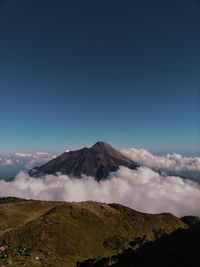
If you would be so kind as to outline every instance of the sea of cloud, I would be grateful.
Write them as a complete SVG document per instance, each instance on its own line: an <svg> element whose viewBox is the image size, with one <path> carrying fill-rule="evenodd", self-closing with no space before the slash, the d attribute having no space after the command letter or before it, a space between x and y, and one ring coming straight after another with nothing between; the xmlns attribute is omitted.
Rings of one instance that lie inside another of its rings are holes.
<svg viewBox="0 0 200 267"><path fill-rule="evenodd" d="M178 216L191 215L200 215L200 185L190 180L186 180L179 177L163 175L147 167L141 167L136 170L131 170L125 167L121 167L116 173L111 173L109 179L104 181L98 182L91 177L83 176L82 179L71 178L66 175L47 175L41 178L34 178L29 176L26 172L22 171L17 175L13 181L7 182L3 180L0 181L0 196L14 196L29 199L49 200L60 201L83 201L90 200L108 203L119 203L142 212L155 213L169 212Z"/></svg>
<svg viewBox="0 0 200 267"><path fill-rule="evenodd" d="M130 158L134 161L140 164L140 165L148 167L156 171L165 172L169 175L175 175L180 176L184 178L192 179L200 183L200 157L187 157L180 154L175 153L162 155L155 155L145 149L125 148L120 150L123 154ZM27 170L32 168L43 164L56 157L58 155L51 153L46 152L28 153L16 153L18 152L7 155L0 155L0 173L2 168L6 168L6 169L14 167L18 170Z"/></svg>
<svg viewBox="0 0 200 267"><path fill-rule="evenodd" d="M64 201L83 201L90 200L109 203L119 203L125 205L142 212L155 213L170 212L178 216L191 215L195 215L200 216L200 157L187 157L177 154L169 154L161 156L155 155L144 149L129 148L120 150L124 154L141 165L137 170L131 170L125 167L121 166L117 172L111 173L108 180L97 182L91 177L83 176L82 179L71 178L66 175L49 175L39 178L30 177L25 170L38 166L57 156L46 152L38 152L34 154L17 153L7 156L0 157L0 167L6 167L18 166L18 169L22 169L25 171L20 171L12 181L0 180L0 197L5 196L14 196L29 199ZM181 178L180 176L185 177L189 177L190 179Z"/></svg>
<svg viewBox="0 0 200 267"><path fill-rule="evenodd" d="M175 153L163 155L154 155L147 150L145 149L127 148L125 149L121 149L121 152L125 155L138 163L143 166L146 166L153 169L157 171L162 171L167 173L167 174L180 176L184 178L192 179L200 182L200 157L188 157Z"/></svg>
<svg viewBox="0 0 200 267"><path fill-rule="evenodd" d="M4 154L0 155L0 179L8 179L13 177L21 170L28 170L34 167L39 166L43 164L56 157L56 155L51 153L46 152L26 153L21 153L15 152L17 153L8 154Z"/></svg>
<svg viewBox="0 0 200 267"><path fill-rule="evenodd" d="M39 164L40 165L56 157L56 155L51 153L45 152L27 153L20 153L16 152L11 154L5 155L1 155L0 158L0 166L13 165L17 166L18 165L22 166L21 165L25 168L30 168L34 167Z"/></svg>

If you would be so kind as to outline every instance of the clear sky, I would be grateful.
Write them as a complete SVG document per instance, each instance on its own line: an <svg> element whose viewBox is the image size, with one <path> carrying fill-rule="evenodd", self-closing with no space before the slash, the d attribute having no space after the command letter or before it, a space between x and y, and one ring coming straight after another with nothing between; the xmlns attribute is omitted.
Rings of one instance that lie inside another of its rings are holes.
<svg viewBox="0 0 200 267"><path fill-rule="evenodd" d="M0 7L0 98L0 145L2 153L20 151L60 151L70 148L91 145L98 140L106 141L117 147L129 146L142 147L158 152L172 151L194 154L200 150L200 117L199 106L200 102L199 87L200 56L199 52L200 42L199 32L200 12L200 2L196 0L142 0L138 1L130 0L53 0L0 0Z"/></svg>

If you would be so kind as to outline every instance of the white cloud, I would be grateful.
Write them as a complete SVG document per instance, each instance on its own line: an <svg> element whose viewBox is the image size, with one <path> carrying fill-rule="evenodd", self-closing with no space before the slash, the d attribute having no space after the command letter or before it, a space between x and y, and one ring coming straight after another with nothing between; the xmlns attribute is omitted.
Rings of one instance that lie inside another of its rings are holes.
<svg viewBox="0 0 200 267"><path fill-rule="evenodd" d="M39 166L51 160L57 156L46 152L38 152L34 154L33 154L29 161L25 164L25 168L28 169L30 169L34 167Z"/></svg>
<svg viewBox="0 0 200 267"><path fill-rule="evenodd" d="M15 152L14 154L15 156L24 158L25 156L25 158L28 157L32 157L33 155L34 154L23 153Z"/></svg>
<svg viewBox="0 0 200 267"><path fill-rule="evenodd" d="M200 157L185 157L181 155L176 153L163 155L164 156L154 155L145 149L126 148L128 149L121 149L121 152L127 156L141 165L146 166L153 169L157 171L164 171L171 175L176 175L184 177L193 179L200 182ZM1 156L0 162L0 166L6 166L10 165L18 166L18 169L30 169L43 164L56 157L57 155L46 152L26 153L22 153L16 152L13 154ZM70 152L67 149L66 152Z"/></svg>
<svg viewBox="0 0 200 267"><path fill-rule="evenodd" d="M27 153L22 153L16 152L13 154L5 155L1 155L0 162L0 166L11 165L15 166L19 166L22 169L30 169L38 165L39 166L43 164L56 157L56 155L46 152Z"/></svg>
<svg viewBox="0 0 200 267"><path fill-rule="evenodd" d="M8 165L12 165L13 164L11 159L7 159L6 161L5 159L5 164Z"/></svg>
<svg viewBox="0 0 200 267"><path fill-rule="evenodd" d="M11 159L6 159L0 158L0 165L7 166L8 165L12 165L13 163Z"/></svg>
<svg viewBox="0 0 200 267"><path fill-rule="evenodd" d="M109 203L114 202L122 204L143 212L153 213L166 212L170 212L180 216L191 214L200 216L200 185L190 180L177 177L180 175L189 177L200 181L200 157L187 157L174 153L161 156L155 155L144 149L129 148L120 150L128 157L137 162L142 166L137 170L131 170L122 166L117 172L110 174L109 179L98 183L93 178L84 176L82 179L72 179L65 175L48 175L40 179L30 177L25 172L21 171L11 183L0 179L0 196L12 196L45 200L79 201L90 200ZM57 156L46 152L28 153L16 153L9 155L0 157L0 166L19 166L18 170L23 169L30 169L45 163ZM173 174L178 176L169 176Z"/></svg>
<svg viewBox="0 0 200 267"><path fill-rule="evenodd" d="M21 171L12 182L0 181L0 196L12 196L44 200L79 201L92 200L102 202L111 203L113 202L125 205L142 212L155 213L166 212L170 212L178 216L188 215L190 214L200 216L200 185L190 180L184 180L179 177L169 176L164 176L146 167L141 167L137 170L131 170L125 167L121 167L117 172L111 173L109 179L98 183L93 178L85 176L81 179L71 178L65 175L45 175L42 179L30 177L29 175Z"/></svg>
<svg viewBox="0 0 200 267"><path fill-rule="evenodd" d="M179 175L184 176L198 180L199 179L200 181L200 157L185 157L181 155L176 153L163 155L162 156L154 155L145 149L141 149L130 148L126 149L121 149L121 152L133 160L143 165L158 171L165 171L175 175Z"/></svg>

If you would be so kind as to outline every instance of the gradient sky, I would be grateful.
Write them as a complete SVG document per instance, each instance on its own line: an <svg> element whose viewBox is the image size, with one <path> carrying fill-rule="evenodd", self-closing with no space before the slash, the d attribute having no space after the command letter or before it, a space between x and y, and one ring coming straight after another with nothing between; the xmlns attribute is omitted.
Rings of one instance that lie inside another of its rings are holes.
<svg viewBox="0 0 200 267"><path fill-rule="evenodd" d="M141 147L160 152L173 151L194 154L200 151L199 72L200 53L199 55L200 39L199 34L200 2L193 0L151 0L130 1L126 0L70 0L47 0L0 0L0 89L0 145L2 153L18 151L24 152L47 151L62 151L68 148L76 148L87 145L91 145L98 140L104 140L118 147L128 146Z"/></svg>

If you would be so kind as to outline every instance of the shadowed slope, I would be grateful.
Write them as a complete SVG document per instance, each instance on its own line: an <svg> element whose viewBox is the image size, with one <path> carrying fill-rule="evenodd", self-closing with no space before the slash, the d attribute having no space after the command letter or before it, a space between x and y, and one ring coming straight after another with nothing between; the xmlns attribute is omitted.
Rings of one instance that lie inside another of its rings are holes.
<svg viewBox="0 0 200 267"><path fill-rule="evenodd" d="M192 226L196 224L196 223L200 223L200 217L194 216L185 216L181 218L182 221L189 226Z"/></svg>
<svg viewBox="0 0 200 267"><path fill-rule="evenodd" d="M190 228L186 230L180 229L173 233L169 235L164 235L159 239L153 242L149 242L145 244L137 250L129 249L118 255L109 258L95 259L91 259L87 260L82 263L77 263L77 266L82 267L143 267L175 267L182 266L180 267L200 266L200 223L197 223Z"/></svg>

